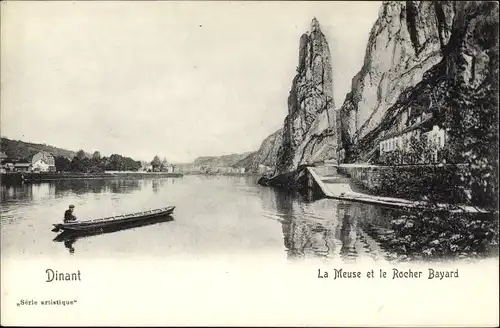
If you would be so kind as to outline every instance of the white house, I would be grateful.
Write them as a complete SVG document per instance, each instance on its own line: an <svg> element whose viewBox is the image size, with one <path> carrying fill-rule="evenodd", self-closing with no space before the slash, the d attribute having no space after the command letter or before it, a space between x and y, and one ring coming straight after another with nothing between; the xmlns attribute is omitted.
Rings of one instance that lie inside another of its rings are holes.
<svg viewBox="0 0 500 328"><path fill-rule="evenodd" d="M438 151L444 148L446 140L446 131L435 124L432 129L429 132L425 133L427 137L427 145L432 148L432 161L437 163L438 159Z"/></svg>
<svg viewBox="0 0 500 328"><path fill-rule="evenodd" d="M32 164L32 169L33 171L42 172L47 172L51 171L52 166L48 164L44 161L41 159Z"/></svg>
<svg viewBox="0 0 500 328"><path fill-rule="evenodd" d="M380 153L390 152L399 149L403 149L405 145L408 146L409 142L414 135L417 139L420 138L421 131L417 129L398 135L392 137L381 141L379 145L380 149Z"/></svg>
<svg viewBox="0 0 500 328"><path fill-rule="evenodd" d="M427 149L431 149L432 152L430 160L432 162L438 162L438 152L444 148L446 143L446 131L437 125L433 125L431 130L430 126L426 127L418 126L420 127L395 135L393 135L383 140L379 143L379 149L381 155L397 150L401 150L405 152L409 151L411 138L415 136L417 140L421 140L421 135Z"/></svg>
<svg viewBox="0 0 500 328"><path fill-rule="evenodd" d="M54 171L56 170L54 157L49 153L48 152L40 151L32 157L31 163L32 167L33 170L41 172L47 172Z"/></svg>

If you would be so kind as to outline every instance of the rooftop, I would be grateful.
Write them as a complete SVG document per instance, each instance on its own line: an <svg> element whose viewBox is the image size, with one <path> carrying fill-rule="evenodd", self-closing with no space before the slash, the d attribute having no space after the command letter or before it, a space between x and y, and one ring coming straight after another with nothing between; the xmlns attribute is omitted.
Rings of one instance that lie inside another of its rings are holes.
<svg viewBox="0 0 500 328"><path fill-rule="evenodd" d="M28 167L32 165L29 163L15 163L14 165L17 167Z"/></svg>

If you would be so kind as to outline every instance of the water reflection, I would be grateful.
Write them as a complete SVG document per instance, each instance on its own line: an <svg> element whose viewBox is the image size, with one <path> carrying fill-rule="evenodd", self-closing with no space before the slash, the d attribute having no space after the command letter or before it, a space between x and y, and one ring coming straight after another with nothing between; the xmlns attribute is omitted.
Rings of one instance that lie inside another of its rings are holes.
<svg viewBox="0 0 500 328"><path fill-rule="evenodd" d="M12 201L27 200L29 201L33 199L33 189L31 185L24 183L18 184L1 184L1 197L2 203Z"/></svg>
<svg viewBox="0 0 500 328"><path fill-rule="evenodd" d="M490 221L458 217L439 217L433 214L412 215L379 206L319 198L313 193L302 195L259 186L252 177L186 176L181 179L171 178L70 180L9 185L1 184L2 254L48 253L54 249L52 224L61 220L61 216L70 203L78 206L77 216L83 218L97 218L130 213L175 204L179 210L176 214L178 224L169 225L169 229L142 229L132 234L114 234L106 238L96 238L96 242L74 244L83 236L66 234L56 239L72 254L79 245L84 245L90 255L107 254L119 248L141 256L153 252L163 256L171 252L193 253L258 250L262 246L290 259L308 258L335 259L347 262L369 257L375 260L401 261L401 255L415 258L423 255L427 258L444 254L479 254L498 244L498 219ZM154 248L148 242L152 238L159 238Z"/></svg>
<svg viewBox="0 0 500 328"><path fill-rule="evenodd" d="M111 180L109 184L108 185L109 190L113 193L131 193L136 190L140 190L140 185L139 180L134 179L128 180L120 179L116 179L118 180Z"/></svg>
<svg viewBox="0 0 500 328"><path fill-rule="evenodd" d="M158 193L160 189L162 183L161 180L154 179L152 182L152 186L153 192Z"/></svg>
<svg viewBox="0 0 500 328"><path fill-rule="evenodd" d="M160 178L158 179L152 179L151 181L152 189L154 193L158 193L165 185L170 184L174 184L176 179L174 178Z"/></svg>
<svg viewBox="0 0 500 328"><path fill-rule="evenodd" d="M82 238L118 232L124 230L132 229L172 221L174 220L173 216L169 215L166 216L158 217L138 222L126 224L114 227L111 227L103 229L86 232L75 232L65 231L56 236L53 240L55 242L63 242L64 246L68 250L70 254L74 254L75 252L74 244L77 240Z"/></svg>
<svg viewBox="0 0 500 328"><path fill-rule="evenodd" d="M64 195L70 192L78 195L85 194L90 192L96 194L108 192L115 193L130 193L141 188L139 180L129 179L85 179L87 180L82 179L78 180L60 180L48 183L55 184L56 190L56 195Z"/></svg>
<svg viewBox="0 0 500 328"><path fill-rule="evenodd" d="M342 246L340 250L340 255L342 259L347 260L352 259L356 257L357 251L356 253L355 243L357 238L356 231L356 222L355 217L352 217L348 211L341 206L337 208L337 212L338 216L341 221L341 224L337 226L336 232L336 236L342 241Z"/></svg>
<svg viewBox="0 0 500 328"><path fill-rule="evenodd" d="M276 207L277 211L280 215L284 240L284 245L287 251L287 255L289 259L303 258L309 256L326 257L334 257L337 246L333 237L336 225L336 221L332 220L328 217L319 216L311 211L310 202L306 199L315 199L309 195L302 195L291 193L275 192Z"/></svg>
<svg viewBox="0 0 500 328"><path fill-rule="evenodd" d="M50 182L42 182L42 184L50 184L55 185L56 193L57 196L63 196L69 193L73 193L79 195L87 193L90 189L94 193L101 193L105 191L106 187L106 180L101 179L85 180L61 180Z"/></svg>
<svg viewBox="0 0 500 328"><path fill-rule="evenodd" d="M267 191L263 190L261 196L263 201L268 209L275 210L276 215L281 223L285 247L288 259L295 259L311 257L316 257L328 259L339 258L345 262L354 262L357 258L368 256L376 260L383 259L387 252L381 251L381 247L378 242L365 233L365 229L381 229L389 225L393 214L390 210L366 204L353 203L327 199L318 199L317 195L308 194L289 193L267 187ZM273 194L273 201L266 201L270 197L269 193Z"/></svg>
<svg viewBox="0 0 500 328"><path fill-rule="evenodd" d="M12 201L23 201L25 202L41 200L47 200L57 198L64 197L72 193L78 195L82 195L91 193L96 194L109 192L114 193L131 193L142 188L141 181L132 179L117 179L113 180L97 179L62 180L46 182L41 182L6 184L1 184L1 200L3 204ZM165 183L161 180L158 180L154 183L153 187L156 191Z"/></svg>
<svg viewBox="0 0 500 328"><path fill-rule="evenodd" d="M285 248L289 259L295 259L308 257L339 258L345 262L354 262L358 259L367 257L377 261L389 261L393 262L426 260L430 261L457 258L488 256L498 254L498 220L469 216L462 214L453 215L433 212L411 212L367 204L328 199L312 200L310 195L299 195L269 188L273 191L262 191L261 196L265 208L276 213L275 217L281 222ZM274 194L273 201L268 201L270 193Z"/></svg>

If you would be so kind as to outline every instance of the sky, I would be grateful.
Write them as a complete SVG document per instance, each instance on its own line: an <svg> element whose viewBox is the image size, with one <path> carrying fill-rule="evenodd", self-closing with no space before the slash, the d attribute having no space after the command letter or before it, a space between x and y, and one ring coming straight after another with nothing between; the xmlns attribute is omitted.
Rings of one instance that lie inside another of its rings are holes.
<svg viewBox="0 0 500 328"><path fill-rule="evenodd" d="M332 59L335 107L340 107L350 89L352 77L361 69L369 33L378 15L381 2L287 2L105 1L32 1L1 1L1 88L0 119L1 135L8 138L51 145L72 150L99 151L105 156L115 153L141 160L151 160L155 154L172 162L189 162L200 156L216 156L257 150L264 138L282 127L287 111L287 98L296 70L300 35L309 30L312 18L316 17L329 43Z"/></svg>

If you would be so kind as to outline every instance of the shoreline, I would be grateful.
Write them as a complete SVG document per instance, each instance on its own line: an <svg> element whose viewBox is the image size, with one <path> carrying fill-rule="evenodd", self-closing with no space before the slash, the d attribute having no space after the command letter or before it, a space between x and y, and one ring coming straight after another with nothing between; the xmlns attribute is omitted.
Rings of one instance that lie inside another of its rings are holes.
<svg viewBox="0 0 500 328"><path fill-rule="evenodd" d="M218 173L212 174L193 172L186 173L148 172L116 172L94 173L76 173L72 172L46 173L20 172L13 172L9 173L0 173L0 184L13 183L20 183L24 182L28 183L33 182L57 181L64 180L86 180L130 178L134 179L155 178L179 178L192 175L203 176L221 176L244 177L258 177L258 175L249 173Z"/></svg>
<svg viewBox="0 0 500 328"><path fill-rule="evenodd" d="M40 182L47 181L70 180L80 180L103 179L128 178L179 178L185 176L181 173L150 172L125 172L103 173L41 173L19 172L15 172L11 173L2 173L0 181L3 185L5 183L28 182Z"/></svg>
<svg viewBox="0 0 500 328"><path fill-rule="evenodd" d="M494 211L488 210L477 206L456 202L451 203L439 202L435 204L426 201L394 196L390 197L371 193L360 189L355 180L341 173L326 173L320 174L317 169L321 170L321 166L317 166L303 165L297 169L271 178L263 177L259 178L259 184L268 187L274 187L283 190L297 190L303 192L311 191L321 197L326 198L377 205L385 207L396 208L402 209L408 211L419 211L427 209L452 213L465 213L479 215L493 215Z"/></svg>

